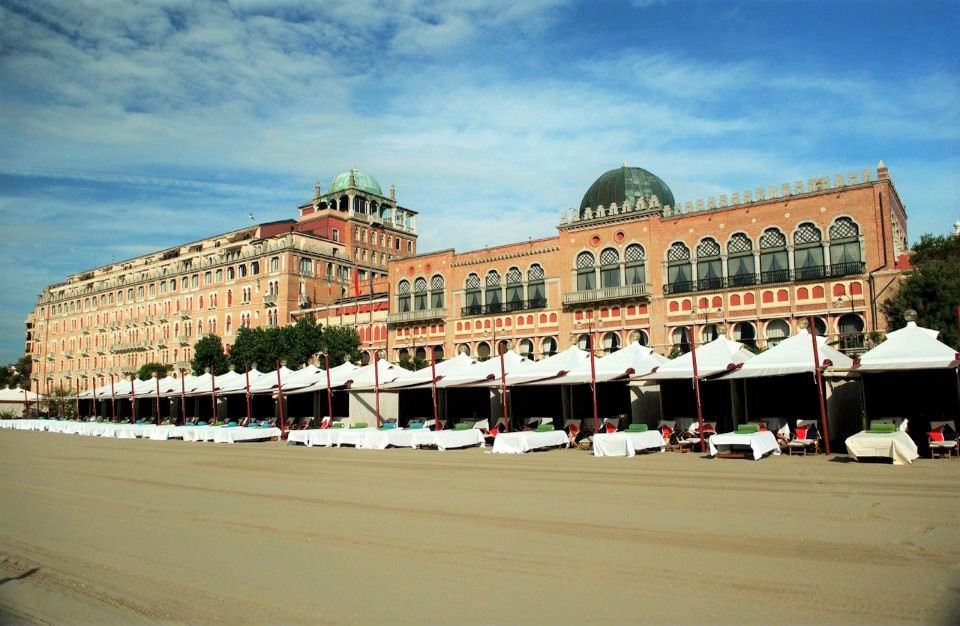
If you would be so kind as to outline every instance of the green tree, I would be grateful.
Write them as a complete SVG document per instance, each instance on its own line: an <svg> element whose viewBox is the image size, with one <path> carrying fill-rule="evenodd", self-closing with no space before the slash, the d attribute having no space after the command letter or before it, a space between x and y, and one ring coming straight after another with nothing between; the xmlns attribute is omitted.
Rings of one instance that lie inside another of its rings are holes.
<svg viewBox="0 0 960 626"><path fill-rule="evenodd" d="M356 330L351 327L339 326L337 327L327 327L323 329L321 346L319 352L328 354L331 367L339 365L348 360L352 362L358 361L360 357L360 339Z"/></svg>
<svg viewBox="0 0 960 626"><path fill-rule="evenodd" d="M163 378L167 376L172 366L157 362L150 363L147 363L140 367L137 373L137 378L143 381L149 380L154 372L156 372L158 378Z"/></svg>
<svg viewBox="0 0 960 626"><path fill-rule="evenodd" d="M229 362L225 355L223 345L219 336L212 334L208 334L198 340L194 346L194 357L191 363L192 373L196 376L201 375L208 366L215 375L221 375L229 371Z"/></svg>
<svg viewBox="0 0 960 626"><path fill-rule="evenodd" d="M403 368L413 371L421 369L428 366L428 364L425 360L415 356L411 358L408 354L402 354L398 362L398 365Z"/></svg>
<svg viewBox="0 0 960 626"><path fill-rule="evenodd" d="M940 340L955 348L960 348L960 339L957 332L957 308L960 304L960 235L938 235L924 234L912 249L911 262L912 269L901 282L895 295L882 304L881 308L890 329L898 329L905 325L904 312L909 309L916 310L918 324L941 331Z"/></svg>
<svg viewBox="0 0 960 626"><path fill-rule="evenodd" d="M311 315L299 319L294 325L283 328L285 338L283 342L285 351L283 357L291 368L297 368L304 363L308 363L313 356L322 350L324 346L323 339L324 332Z"/></svg>
<svg viewBox="0 0 960 626"><path fill-rule="evenodd" d="M30 357L24 356L19 359L16 363L4 366L0 370L0 388L8 386L12 388L19 386L23 388L30 386L30 377L32 370L32 361Z"/></svg>

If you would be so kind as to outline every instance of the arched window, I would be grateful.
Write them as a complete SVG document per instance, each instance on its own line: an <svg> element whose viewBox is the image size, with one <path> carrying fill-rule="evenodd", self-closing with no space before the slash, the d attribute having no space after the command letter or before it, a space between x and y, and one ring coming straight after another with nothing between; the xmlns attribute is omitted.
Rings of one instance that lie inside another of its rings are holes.
<svg viewBox="0 0 960 626"><path fill-rule="evenodd" d="M406 280L402 280L398 284L397 291L398 312L409 312L411 309L410 283Z"/></svg>
<svg viewBox="0 0 960 626"><path fill-rule="evenodd" d="M250 271L251 275L259 275L260 273L260 266L259 261L253 261L250 265Z"/></svg>
<svg viewBox="0 0 960 626"><path fill-rule="evenodd" d="M227 268L227 273L226 271L227 279L231 280L235 279L235 268L231 266Z"/></svg>
<svg viewBox="0 0 960 626"><path fill-rule="evenodd" d="M491 354L491 350L490 345L486 342L480 342L477 346L477 357L481 360L485 360L489 358Z"/></svg>
<svg viewBox="0 0 960 626"><path fill-rule="evenodd" d="M430 294L431 300L431 308L439 309L444 307L444 289L445 285L443 276L438 274L433 276L431 279L431 290Z"/></svg>
<svg viewBox="0 0 960 626"><path fill-rule="evenodd" d="M270 271L275 272L280 270L280 258L275 256L276 257L271 257L270 262Z"/></svg>
<svg viewBox="0 0 960 626"><path fill-rule="evenodd" d="M727 243L728 255L727 265L728 269L727 284L732 287L756 284L755 261L753 254L752 241L743 233L734 233Z"/></svg>
<svg viewBox="0 0 960 626"><path fill-rule="evenodd" d="M204 280L204 285L208 285L212 283L212 273L208 271L204 273L203 282Z"/></svg>
<svg viewBox="0 0 960 626"><path fill-rule="evenodd" d="M524 303L522 278L522 274L517 267L511 267L506 274L506 304L505 311L511 311L522 310Z"/></svg>
<svg viewBox="0 0 960 626"><path fill-rule="evenodd" d="M458 348L458 352L467 356L471 356L471 349L469 345L470 344L461 344Z"/></svg>
<svg viewBox="0 0 960 626"><path fill-rule="evenodd" d="M615 248L606 248L601 252L600 259L601 286L604 288L613 287L619 287L621 283L620 258L619 253Z"/></svg>
<svg viewBox="0 0 960 626"><path fill-rule="evenodd" d="M545 274L541 265L535 263L531 265L527 272L527 295L529 304L529 308L542 308L546 306L546 295L544 281Z"/></svg>
<svg viewBox="0 0 960 626"><path fill-rule="evenodd" d="M825 274L821 231L812 222L804 222L799 225L794 235L794 259L795 277L799 280L823 278Z"/></svg>
<svg viewBox="0 0 960 626"><path fill-rule="evenodd" d="M864 347L864 337L863 332L865 327L863 320L860 316L853 313L847 313L840 318L838 322L838 329L840 336L840 349L844 351L858 349Z"/></svg>
<svg viewBox="0 0 960 626"><path fill-rule="evenodd" d="M554 356L557 352L557 340L551 337L545 337L541 342L541 354L545 357Z"/></svg>
<svg viewBox="0 0 960 626"><path fill-rule="evenodd" d="M645 252L642 246L635 244L630 244L625 251L625 285L637 285L646 283L645 268Z"/></svg>
<svg viewBox="0 0 960 626"><path fill-rule="evenodd" d="M242 278L246 277L247 273L247 269L246 265L239 265L237 268L238 275L241 279Z"/></svg>
<svg viewBox="0 0 960 626"><path fill-rule="evenodd" d="M228 314L226 317L225 322L225 332L229 334L231 332L232 328L232 316Z"/></svg>
<svg viewBox="0 0 960 626"><path fill-rule="evenodd" d="M427 283L424 277L418 277L414 282L414 310L419 311L425 310L427 307Z"/></svg>
<svg viewBox="0 0 960 626"><path fill-rule="evenodd" d="M698 290L705 290L719 289L723 287L722 266L720 256L721 249L719 244L714 238L704 238L697 247L697 258Z"/></svg>
<svg viewBox="0 0 960 626"><path fill-rule="evenodd" d="M228 290L226 296L227 294L227 307L231 307L233 302L232 297L232 290Z"/></svg>
<svg viewBox="0 0 960 626"><path fill-rule="evenodd" d="M769 322L766 329L766 335L768 347L774 347L789 336L790 330L789 324L785 320L777 319Z"/></svg>
<svg viewBox="0 0 960 626"><path fill-rule="evenodd" d="M466 300L463 315L478 315L482 313L482 307L480 285L481 284L479 276L474 273L470 273L465 282L465 298Z"/></svg>
<svg viewBox="0 0 960 626"><path fill-rule="evenodd" d="M533 353L534 349L533 342L529 339L522 339L519 343L519 347L520 355L529 359L532 360L535 358Z"/></svg>
<svg viewBox="0 0 960 626"><path fill-rule="evenodd" d="M586 291L596 289L596 281L595 258L593 254L585 251L580 253L576 259L577 285L577 291Z"/></svg>
<svg viewBox="0 0 960 626"><path fill-rule="evenodd" d="M703 342L707 343L715 340L721 335L720 330L718 324L710 323L703 327L702 332L702 338Z"/></svg>
<svg viewBox="0 0 960 626"><path fill-rule="evenodd" d="M841 217L836 220L830 229L830 275L836 277L853 274L859 274L864 272L859 237L859 229L856 223L848 217Z"/></svg>
<svg viewBox="0 0 960 626"><path fill-rule="evenodd" d="M621 346L621 338L616 332L609 332L603 335L603 342L604 354L608 355L619 350Z"/></svg>
<svg viewBox="0 0 960 626"><path fill-rule="evenodd" d="M215 281L219 283L223 280L223 270L221 269L217 269L215 273Z"/></svg>
<svg viewBox="0 0 960 626"><path fill-rule="evenodd" d="M747 346L754 347L756 346L756 332L752 323L748 322L740 322L735 325L733 329L733 339Z"/></svg>
<svg viewBox="0 0 960 626"><path fill-rule="evenodd" d="M649 338L646 332L642 330L634 330L630 332L628 340L629 343L638 343L643 346L647 346L649 343Z"/></svg>
<svg viewBox="0 0 960 626"><path fill-rule="evenodd" d="M675 242L670 247L667 253L667 260L668 264L667 273L667 284L665 287L665 293L680 293L692 291L693 288L690 255L690 251L684 243L680 242Z"/></svg>
<svg viewBox="0 0 960 626"><path fill-rule="evenodd" d="M788 256L786 246L786 238L778 228L770 228L765 230L759 241L760 253L760 275L762 283L785 282L789 280L789 271Z"/></svg>
<svg viewBox="0 0 960 626"><path fill-rule="evenodd" d="M497 271L492 270L487 273L485 280L485 293L484 293L486 309L486 313L498 313L502 311L501 288L501 276Z"/></svg>
<svg viewBox="0 0 960 626"><path fill-rule="evenodd" d="M684 354L690 351L690 337L688 329L685 327L679 327L674 329L671 335L674 347Z"/></svg>

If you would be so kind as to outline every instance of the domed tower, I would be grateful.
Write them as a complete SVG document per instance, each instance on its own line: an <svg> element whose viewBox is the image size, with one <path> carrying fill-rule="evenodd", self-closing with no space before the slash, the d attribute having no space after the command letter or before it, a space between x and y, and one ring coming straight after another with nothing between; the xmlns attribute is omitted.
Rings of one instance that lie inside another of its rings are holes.
<svg viewBox="0 0 960 626"><path fill-rule="evenodd" d="M675 201L671 190L662 179L643 168L624 166L610 170L601 175L589 188L584 195L580 207L581 218L585 209L589 207L595 209L601 206L608 207L612 202L619 206L625 202L632 207L640 198L647 202L654 194L659 201L659 205L674 205Z"/></svg>

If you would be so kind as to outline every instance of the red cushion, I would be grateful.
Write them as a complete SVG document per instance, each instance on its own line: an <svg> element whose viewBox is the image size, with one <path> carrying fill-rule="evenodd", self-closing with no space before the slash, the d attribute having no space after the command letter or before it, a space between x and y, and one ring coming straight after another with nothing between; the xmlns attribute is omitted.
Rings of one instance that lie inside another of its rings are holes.
<svg viewBox="0 0 960 626"><path fill-rule="evenodd" d="M491 429L490 430L489 432L492 437L496 437L499 433L499 428L496 427Z"/></svg>
<svg viewBox="0 0 960 626"><path fill-rule="evenodd" d="M708 423L704 423L702 431L705 433L711 433L715 432L715 431L712 425Z"/></svg>
<svg viewBox="0 0 960 626"><path fill-rule="evenodd" d="M944 436L942 431L938 429L938 430L929 431L928 435L931 441L936 442L940 442L944 441Z"/></svg>
<svg viewBox="0 0 960 626"><path fill-rule="evenodd" d="M613 425L608 423L607 425L606 423L606 429L607 433L613 433L617 431L617 427Z"/></svg>
<svg viewBox="0 0 960 626"><path fill-rule="evenodd" d="M767 427L766 423L761 423L759 426L759 431L761 431L762 432L767 431Z"/></svg>
<svg viewBox="0 0 960 626"><path fill-rule="evenodd" d="M798 426L796 429L796 439L806 439L808 430L809 427L805 426L801 427Z"/></svg>
<svg viewBox="0 0 960 626"><path fill-rule="evenodd" d="M663 437L668 438L672 435L672 431L673 432L671 428L667 426L663 426L661 431Z"/></svg>
<svg viewBox="0 0 960 626"><path fill-rule="evenodd" d="M569 428L569 432L571 435L575 435L579 434L580 430L578 426L571 424Z"/></svg>

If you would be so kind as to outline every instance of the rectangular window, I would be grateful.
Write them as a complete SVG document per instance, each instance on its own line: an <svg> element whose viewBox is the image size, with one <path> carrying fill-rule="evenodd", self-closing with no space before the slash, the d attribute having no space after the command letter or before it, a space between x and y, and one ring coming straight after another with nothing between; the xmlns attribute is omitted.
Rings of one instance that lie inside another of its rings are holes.
<svg viewBox="0 0 960 626"><path fill-rule="evenodd" d="M596 284L595 273L593 268L577 271L577 291L584 291L596 289Z"/></svg>
<svg viewBox="0 0 960 626"><path fill-rule="evenodd" d="M444 295L443 290L436 290L431 293L431 307L436 309L443 308L444 304Z"/></svg>
<svg viewBox="0 0 960 626"><path fill-rule="evenodd" d="M332 229L331 237L333 242L339 242L340 240L340 234L338 229Z"/></svg>
<svg viewBox="0 0 960 626"><path fill-rule="evenodd" d="M633 264L627 264L625 269L626 273L626 279L625 284L632 285L642 284L646 282L645 277L645 266L641 263L637 263Z"/></svg>
<svg viewBox="0 0 960 626"><path fill-rule="evenodd" d="M620 287L620 270L619 266L605 266L601 268L601 283L604 288L613 287Z"/></svg>

